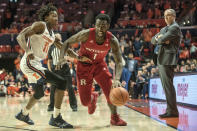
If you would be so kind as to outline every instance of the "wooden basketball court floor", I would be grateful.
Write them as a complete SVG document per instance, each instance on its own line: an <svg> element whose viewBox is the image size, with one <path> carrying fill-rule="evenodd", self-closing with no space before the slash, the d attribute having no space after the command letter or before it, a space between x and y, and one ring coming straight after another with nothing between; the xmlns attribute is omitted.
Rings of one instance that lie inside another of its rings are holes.
<svg viewBox="0 0 197 131"><path fill-rule="evenodd" d="M79 96L77 96L78 102L78 111L73 113L69 105L67 97L65 97L64 102L62 106L62 115L65 120L70 123L74 125L75 129L68 129L75 131L172 131L177 129L174 127L152 118L145 114L139 113L141 112L131 107L138 107L136 106L132 106L129 102L126 106L118 107L118 111L121 116L121 118L127 121L128 125L124 127L116 126L110 126L110 112L106 103L104 95L100 95L98 99L97 104L97 109L93 115L89 115L86 107L82 106L79 100ZM17 130L21 131L24 130L28 131L33 130L46 131L50 131L67 130L58 128L48 125L49 120L50 118L51 112L47 112L47 106L49 102L49 96L43 98L35 105L30 113L31 117L35 123L35 125L28 125L22 122L15 119L15 115L19 112L21 108L25 106L29 98L30 97L0 97L0 131L13 131Z"/></svg>

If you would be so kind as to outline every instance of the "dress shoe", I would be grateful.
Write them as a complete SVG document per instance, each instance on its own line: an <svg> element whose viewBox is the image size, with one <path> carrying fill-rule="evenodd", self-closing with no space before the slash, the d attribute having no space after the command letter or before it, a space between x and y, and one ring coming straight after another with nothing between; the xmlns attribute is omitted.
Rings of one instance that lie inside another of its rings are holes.
<svg viewBox="0 0 197 131"><path fill-rule="evenodd" d="M161 118L167 118L176 117L180 117L178 116L180 115L176 114L165 113L158 116Z"/></svg>
<svg viewBox="0 0 197 131"><path fill-rule="evenodd" d="M54 111L54 107L51 107L49 105L47 111L50 112L50 111Z"/></svg>
<svg viewBox="0 0 197 131"><path fill-rule="evenodd" d="M72 108L73 113L74 112L77 112L77 108Z"/></svg>

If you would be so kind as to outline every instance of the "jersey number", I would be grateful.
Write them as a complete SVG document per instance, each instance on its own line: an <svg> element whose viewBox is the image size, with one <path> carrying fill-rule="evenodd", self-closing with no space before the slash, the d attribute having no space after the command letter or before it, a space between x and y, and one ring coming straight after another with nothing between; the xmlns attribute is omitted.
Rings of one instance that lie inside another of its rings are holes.
<svg viewBox="0 0 197 131"><path fill-rule="evenodd" d="M46 41L43 49L43 52L47 53L49 47L49 43L47 42Z"/></svg>
<svg viewBox="0 0 197 131"><path fill-rule="evenodd" d="M93 60L94 59L95 61L97 54L94 54Z"/></svg>
<svg viewBox="0 0 197 131"><path fill-rule="evenodd" d="M39 77L35 72L33 75L38 81Z"/></svg>

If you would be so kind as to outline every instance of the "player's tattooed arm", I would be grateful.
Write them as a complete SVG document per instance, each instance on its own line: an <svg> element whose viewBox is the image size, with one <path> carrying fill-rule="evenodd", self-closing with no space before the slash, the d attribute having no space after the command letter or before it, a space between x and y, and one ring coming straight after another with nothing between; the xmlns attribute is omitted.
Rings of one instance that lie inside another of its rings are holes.
<svg viewBox="0 0 197 131"><path fill-rule="evenodd" d="M60 53L59 61L61 61L63 58L66 51L67 53L68 48L73 44L81 42L84 42L88 40L89 34L89 29L85 30L83 30L72 36L66 40L63 44L61 48Z"/></svg>
<svg viewBox="0 0 197 131"><path fill-rule="evenodd" d="M26 43L27 38L35 34L40 34L44 32L45 28L45 24L42 22L34 22L31 26L27 27L21 31L17 37L17 40L19 44L24 50L27 54L31 54L32 53L28 47Z"/></svg>
<svg viewBox="0 0 197 131"><path fill-rule="evenodd" d="M119 42L117 38L114 36L112 36L110 44L111 44L112 51L116 66L115 73L115 80L118 80L119 82L122 72L123 64L122 60L122 56L121 51L119 46Z"/></svg>

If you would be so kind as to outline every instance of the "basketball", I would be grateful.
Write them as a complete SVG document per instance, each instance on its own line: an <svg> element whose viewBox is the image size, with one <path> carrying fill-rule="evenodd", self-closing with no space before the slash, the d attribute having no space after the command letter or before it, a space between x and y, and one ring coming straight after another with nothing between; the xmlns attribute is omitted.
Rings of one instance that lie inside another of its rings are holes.
<svg viewBox="0 0 197 131"><path fill-rule="evenodd" d="M127 90L122 87L117 87L119 88L113 88L110 92L110 97L109 95L111 103L116 106L122 106L123 105L127 102L129 98L129 94L128 94Z"/></svg>

